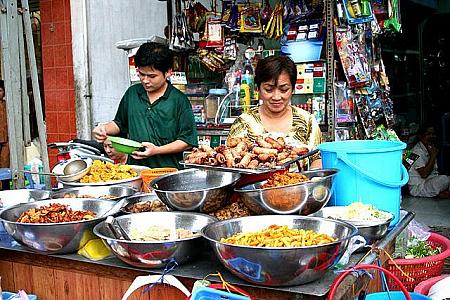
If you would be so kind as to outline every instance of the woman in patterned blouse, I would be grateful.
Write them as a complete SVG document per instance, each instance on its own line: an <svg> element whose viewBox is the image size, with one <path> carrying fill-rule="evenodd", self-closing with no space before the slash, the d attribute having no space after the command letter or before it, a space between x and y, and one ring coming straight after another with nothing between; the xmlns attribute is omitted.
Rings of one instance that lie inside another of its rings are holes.
<svg viewBox="0 0 450 300"><path fill-rule="evenodd" d="M313 115L302 109L291 105L291 97L295 86L297 75L296 67L293 61L289 58L285 56L277 57L271 56L259 61L255 71L255 84L259 92L259 96L262 101L262 105L251 109L237 118L231 127L229 137L247 137L254 141L257 136L264 136L271 135L288 137L303 145L311 149L315 147L322 142L322 137L320 129ZM310 169L315 168L320 168L321 164L320 155L315 155L310 160Z"/></svg>

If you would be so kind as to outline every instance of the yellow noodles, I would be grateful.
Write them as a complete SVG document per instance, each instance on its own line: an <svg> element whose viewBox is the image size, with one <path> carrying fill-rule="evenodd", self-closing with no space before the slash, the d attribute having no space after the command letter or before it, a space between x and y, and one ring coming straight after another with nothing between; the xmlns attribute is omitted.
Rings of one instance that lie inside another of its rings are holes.
<svg viewBox="0 0 450 300"><path fill-rule="evenodd" d="M257 232L238 233L228 238L222 238L220 242L245 246L264 247L299 247L319 245L330 243L337 240L326 234L317 233L311 230L295 229L290 229L286 226L271 225L267 228Z"/></svg>
<svg viewBox="0 0 450 300"><path fill-rule="evenodd" d="M93 163L91 168L88 174L82 177L80 181L82 183L87 183L106 182L110 181L126 179L136 177L137 173L128 165L113 164L108 162L104 162L96 159Z"/></svg>

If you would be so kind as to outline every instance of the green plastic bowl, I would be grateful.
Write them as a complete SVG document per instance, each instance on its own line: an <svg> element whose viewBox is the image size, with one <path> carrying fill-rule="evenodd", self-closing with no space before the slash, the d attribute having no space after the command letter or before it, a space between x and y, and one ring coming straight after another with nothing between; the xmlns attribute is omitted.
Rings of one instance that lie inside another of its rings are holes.
<svg viewBox="0 0 450 300"><path fill-rule="evenodd" d="M117 137L109 136L108 138L111 142L112 146L116 151L121 152L126 154L130 154L143 146L141 143L131 140L119 137Z"/></svg>

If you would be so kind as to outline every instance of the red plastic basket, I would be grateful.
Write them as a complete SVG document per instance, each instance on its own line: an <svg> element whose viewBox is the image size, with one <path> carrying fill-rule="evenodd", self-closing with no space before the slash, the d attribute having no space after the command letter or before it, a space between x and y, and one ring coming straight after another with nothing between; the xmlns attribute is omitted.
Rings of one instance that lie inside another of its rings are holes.
<svg viewBox="0 0 450 300"><path fill-rule="evenodd" d="M432 247L441 247L442 251L440 254L416 259L394 259L395 263L399 266L402 271L407 274L410 278L406 277L394 264L389 259L387 269L400 279L408 291L413 291L418 284L430 278L438 276L442 274L446 257L450 257L450 240L445 237L432 232L428 240L427 240ZM395 282L388 278L388 287L393 290L398 290L399 286Z"/></svg>
<svg viewBox="0 0 450 300"><path fill-rule="evenodd" d="M450 274L444 274L446 275L436 276L438 277L433 277L420 283L414 288L414 292L417 293L424 295L428 295L430 289L434 284L443 279L449 276L450 276Z"/></svg>

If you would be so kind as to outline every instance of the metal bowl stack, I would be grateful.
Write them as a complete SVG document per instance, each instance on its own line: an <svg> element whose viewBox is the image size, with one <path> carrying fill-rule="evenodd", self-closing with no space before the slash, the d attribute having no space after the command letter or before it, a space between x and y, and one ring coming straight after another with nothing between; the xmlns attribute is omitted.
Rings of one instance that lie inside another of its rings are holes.
<svg viewBox="0 0 450 300"><path fill-rule="evenodd" d="M357 234L357 229L350 224L338 220L288 215L253 216L220 221L205 227L202 231L202 235L210 241L216 255L222 264L235 275L253 284L267 286L286 286L302 284L313 281L319 278L338 261L347 248L350 238ZM338 240L334 242L317 246L297 247L258 247L234 245L221 242L221 238L227 238L238 233L255 232L266 228L273 224L280 225L286 225L290 228L309 230L326 234Z"/></svg>
<svg viewBox="0 0 450 300"><path fill-rule="evenodd" d="M187 211L196 211L208 213L217 210L225 205L232 193L234 184L240 179L240 174L207 169L187 169L180 171L167 174L153 180L150 184L150 186L164 203L174 210Z"/></svg>
<svg viewBox="0 0 450 300"><path fill-rule="evenodd" d="M133 266L147 268L160 268L165 266L169 261L174 260L179 264L184 263L194 258L199 252L202 240L200 232L203 227L216 221L214 217L198 213L176 212L144 212L146 213L131 214L118 217L115 219L129 236L133 228L143 231L153 225L170 228L171 230L182 229L186 229L195 233L193 237L182 239L177 239L158 241L124 240L114 238L114 234L110 230L105 222L98 224L94 229L94 233L101 238L111 249L116 256L123 261Z"/></svg>
<svg viewBox="0 0 450 300"><path fill-rule="evenodd" d="M79 198L43 200L24 204L18 204L5 209L0 214L0 220L2 221L6 231L18 242L41 254L59 254L75 252L84 246L92 236L92 230L95 225L103 220L106 216L99 217L89 220L78 221L59 223L24 223L16 222L23 212L25 212L32 208L36 208L54 203L63 204L67 204L71 209L84 211L89 210L100 216L112 208L116 201L97 199Z"/></svg>
<svg viewBox="0 0 450 300"><path fill-rule="evenodd" d="M303 215L307 215L316 212L326 205L330 199L333 188L334 178L338 171L335 169L322 169L303 172L301 172L311 180L284 186L265 188L261 187L266 181L251 184L235 189L238 194L245 205L256 214L290 214L297 213Z"/></svg>
<svg viewBox="0 0 450 300"><path fill-rule="evenodd" d="M342 218L336 217L343 214L346 208L347 207L341 206L335 206L333 207L325 207L310 216L338 219L350 223L355 226L358 230L358 234L364 237L367 245L371 245L376 241L382 238L387 234L389 225L392 220L393 220L394 216L388 212L383 212L390 216L389 218L383 220L371 221L358 221L346 220Z"/></svg>

